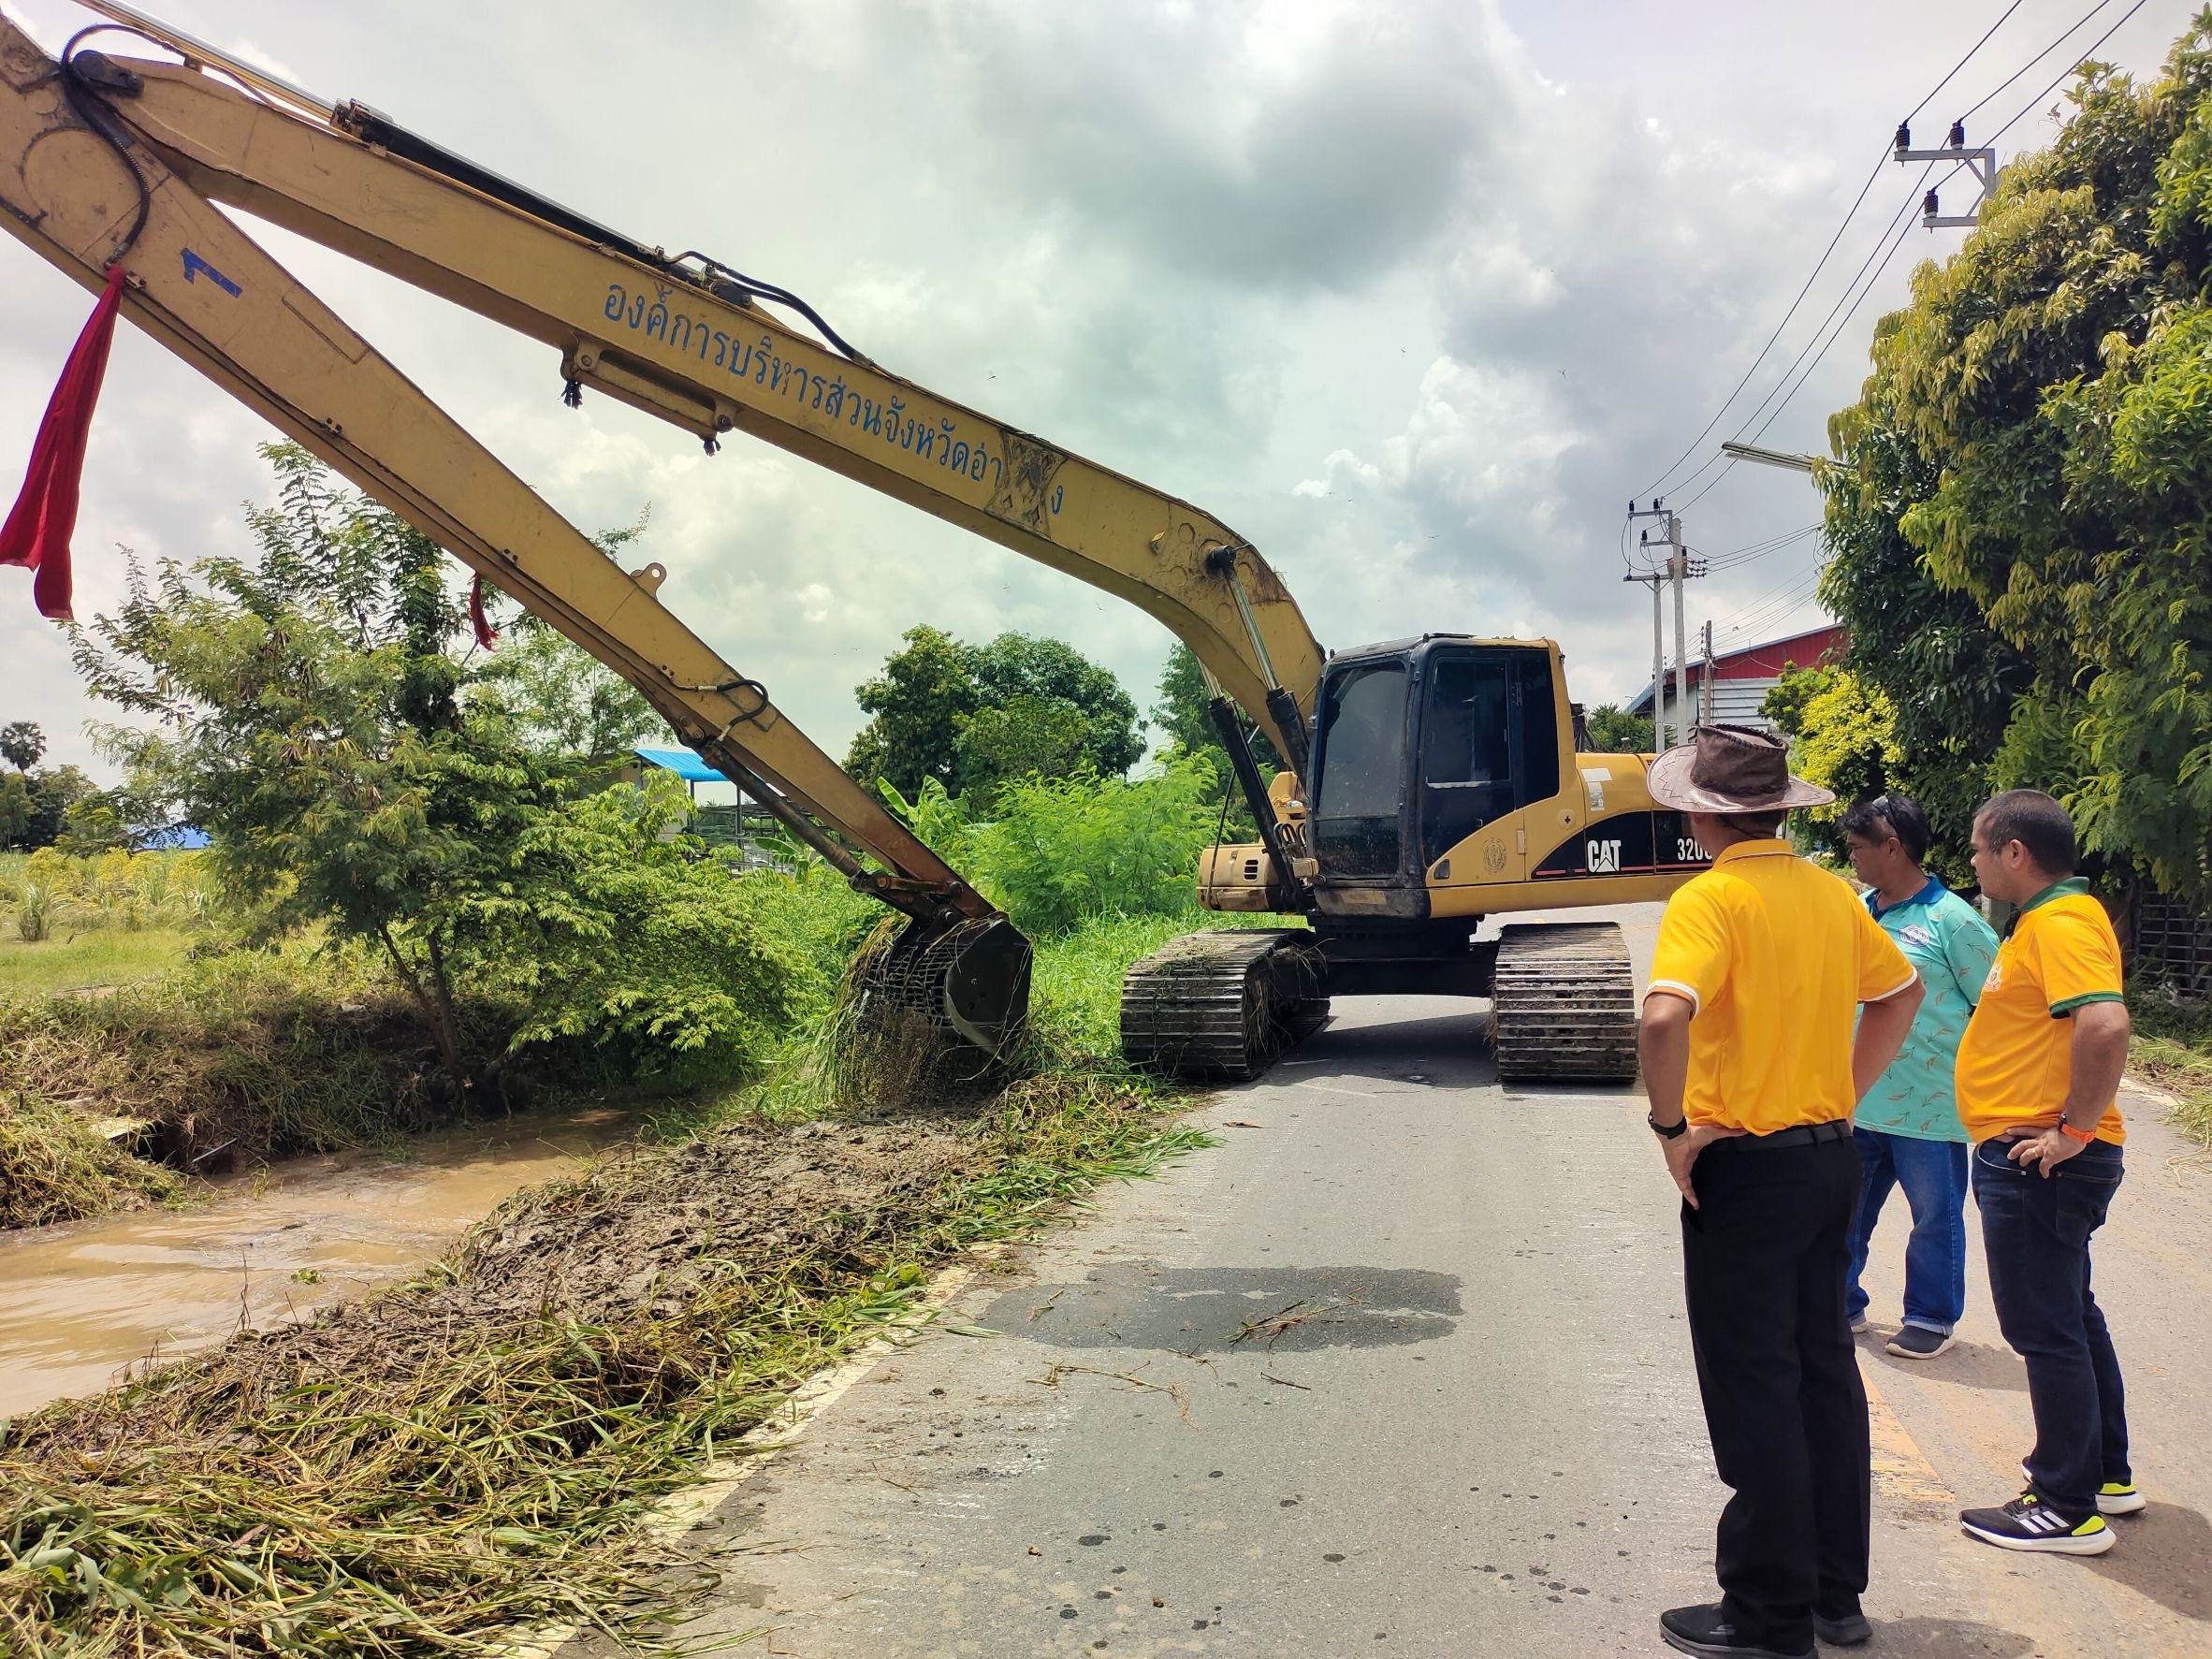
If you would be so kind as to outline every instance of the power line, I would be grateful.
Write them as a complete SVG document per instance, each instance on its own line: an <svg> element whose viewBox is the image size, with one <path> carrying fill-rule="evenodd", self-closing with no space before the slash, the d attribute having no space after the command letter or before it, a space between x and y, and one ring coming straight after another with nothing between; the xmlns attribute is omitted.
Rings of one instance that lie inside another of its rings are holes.
<svg viewBox="0 0 2212 1659"><path fill-rule="evenodd" d="M2064 70L2051 81L2012 118L1991 135L1991 143L2040 106L2044 98L2088 61L2099 48L2141 9L2147 0L2137 1Z"/></svg>
<svg viewBox="0 0 2212 1659"><path fill-rule="evenodd" d="M1961 124L1984 109L2014 82L2035 67L2110 4L2112 0L2097 0L2097 4L2063 32L2039 53L2023 65L1958 118Z"/></svg>
<svg viewBox="0 0 2212 1659"><path fill-rule="evenodd" d="M1929 92L1905 119L1908 124L1917 116L1965 65L2018 7L2022 0L2015 0L1974 45ZM2110 0L2099 0L2100 7Z"/></svg>
<svg viewBox="0 0 2212 1659"><path fill-rule="evenodd" d="M1806 384L1857 312L1875 288L1912 229L1908 215L1918 200L1932 167L1927 167L1883 234L1890 239L1885 251L1878 241L1814 334L1772 389L1732 437L1732 441L1744 442L1748 431L1751 443L1761 438ZM1722 460L1721 468L1697 492L1675 510L1685 511L1732 472L1737 463L1735 458L1717 455L1706 463L1707 467ZM1866 273L1879 252L1883 257L1870 278ZM1754 430L1750 428L1751 421L1758 419L1763 412L1767 416ZM1681 488L1685 488L1698 475L1694 473ZM1843 310L1845 299L1850 299L1849 310Z"/></svg>
<svg viewBox="0 0 2212 1659"><path fill-rule="evenodd" d="M1889 151L1885 148L1814 267L1769 338L1706 426L1678 458L1638 495L1651 496L1708 437L1750 382L1802 304L1889 158Z"/></svg>
<svg viewBox="0 0 2212 1659"><path fill-rule="evenodd" d="M1809 276L1766 343L1699 434L1639 495L1651 496L1659 489L1710 434L1752 380L1804 301L1888 161L1890 151L1885 148ZM1912 115L1916 116L1965 66L2019 6L2021 0L2016 0L1916 106ZM1676 488L1688 488L1689 479ZM1783 378L1786 382L1790 371L1785 370ZM2111 0L2099 0L2100 7Z"/></svg>

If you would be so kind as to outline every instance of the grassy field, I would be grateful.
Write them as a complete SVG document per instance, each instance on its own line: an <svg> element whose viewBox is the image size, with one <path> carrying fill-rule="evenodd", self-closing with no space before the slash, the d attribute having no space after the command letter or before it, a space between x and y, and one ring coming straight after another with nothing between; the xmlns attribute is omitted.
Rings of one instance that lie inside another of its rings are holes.
<svg viewBox="0 0 2212 1659"><path fill-rule="evenodd" d="M179 965L197 936L167 926L131 931L106 928L67 934L31 943L0 932L0 998L44 997L157 980Z"/></svg>

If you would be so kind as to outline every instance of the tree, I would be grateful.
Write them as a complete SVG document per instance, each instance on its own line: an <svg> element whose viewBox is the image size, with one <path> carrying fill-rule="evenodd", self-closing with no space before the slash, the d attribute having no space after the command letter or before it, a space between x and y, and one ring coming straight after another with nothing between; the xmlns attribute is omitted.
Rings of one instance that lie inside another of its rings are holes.
<svg viewBox="0 0 2212 1659"><path fill-rule="evenodd" d="M464 1066L452 958L457 917L504 879L506 860L574 775L525 748L497 699L472 696L459 648L468 619L444 579L443 553L396 515L338 487L306 450L279 444L264 449L280 480L281 504L249 514L256 557L207 559L188 569L165 560L151 579L133 559L124 605L78 632L76 660L95 694L159 722L153 731L109 726L99 735L104 749L128 764L134 786L212 835L211 867L232 895L255 905L272 931L318 921L382 950L419 1009L450 1076Z"/></svg>
<svg viewBox="0 0 2212 1659"><path fill-rule="evenodd" d="M853 740L846 770L871 786L881 780L900 798L916 799L932 780L956 795L974 795L986 805L1007 779L1022 776L1063 777L1086 766L1104 775L1122 775L1142 753L1142 721L1114 676L1060 641L1010 633L976 648L925 624L910 630L880 673L856 688L856 699L871 719Z"/></svg>
<svg viewBox="0 0 2212 1659"><path fill-rule="evenodd" d="M2071 97L2075 109L2048 150L2016 160L1981 225L1952 258L1914 272L1912 305L1878 327L1865 394L1830 424L1841 466L1826 480L1832 563L1822 592L1853 632L1848 666L1888 693L1896 714L1900 777L1954 838L1972 802L2006 781L2057 789L2074 810L2085 849L2112 867L2146 870L2162 890L2212 904L2212 12L2205 12L2176 45L2158 81L2142 88L2106 65L2085 65Z"/></svg>
<svg viewBox="0 0 2212 1659"><path fill-rule="evenodd" d="M619 759L648 738L673 739L669 727L634 686L536 615L523 611L505 626L496 653L476 670L474 694L495 698L527 746L550 756L601 764ZM633 524L590 538L611 559L645 534L650 520L649 507Z"/></svg>
<svg viewBox="0 0 2212 1659"><path fill-rule="evenodd" d="M1599 705L1588 712L1587 720L1589 735L1596 752L1618 753L1650 753L1655 740L1653 722L1649 719L1629 713L1613 705Z"/></svg>
<svg viewBox="0 0 2212 1659"><path fill-rule="evenodd" d="M28 772L46 751L47 742L38 725L31 721L16 720L0 727L0 756L20 772Z"/></svg>
<svg viewBox="0 0 2212 1659"><path fill-rule="evenodd" d="M1763 696L1759 711L1761 717L1772 722L1783 735L1795 740L1805 730L1805 712L1809 705L1830 688L1837 678L1836 671L1819 667L1801 669L1786 659L1777 683Z"/></svg>
<svg viewBox="0 0 2212 1659"><path fill-rule="evenodd" d="M498 650L477 673L475 692L495 702L525 746L550 757L604 764L628 754L635 745L653 737L673 738L668 726L634 687L538 617L525 613L505 627Z"/></svg>
<svg viewBox="0 0 2212 1659"><path fill-rule="evenodd" d="M883 670L855 689L859 707L871 718L853 740L845 768L869 787L883 779L902 796L918 796L925 780L934 780L957 793L957 746L961 722L982 704L973 649L935 627L920 624L902 634L905 648L887 659Z"/></svg>

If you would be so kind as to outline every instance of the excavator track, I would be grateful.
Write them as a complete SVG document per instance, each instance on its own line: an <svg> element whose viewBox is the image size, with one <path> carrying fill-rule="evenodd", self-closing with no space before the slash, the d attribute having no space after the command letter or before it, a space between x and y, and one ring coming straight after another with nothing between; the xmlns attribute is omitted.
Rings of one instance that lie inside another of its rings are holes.
<svg viewBox="0 0 2212 1659"><path fill-rule="evenodd" d="M1134 1066L1173 1075L1218 1080L1246 1080L1261 1074L1284 1048L1317 1029L1327 1017L1326 966L1314 934L1302 929L1225 929L1186 935L1133 965L1125 978L1120 1018L1124 1055Z"/></svg>
<svg viewBox="0 0 2212 1659"><path fill-rule="evenodd" d="M1637 1067L1637 1018L1633 972L1622 930L1610 923L1519 924L1503 928L1494 967L1492 994L1493 1050L1501 1081L1633 1080Z"/></svg>

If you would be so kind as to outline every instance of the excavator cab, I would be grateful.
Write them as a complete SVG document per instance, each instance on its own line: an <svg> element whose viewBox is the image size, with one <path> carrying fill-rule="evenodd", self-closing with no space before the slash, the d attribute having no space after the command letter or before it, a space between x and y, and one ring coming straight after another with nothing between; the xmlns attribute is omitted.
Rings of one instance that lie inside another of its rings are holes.
<svg viewBox="0 0 2212 1659"><path fill-rule="evenodd" d="M1379 894L1383 902L1361 908L1404 918L1427 915L1428 873L1456 847L1493 822L1558 794L1564 767L1555 654L1548 645L1476 640L1463 635L1425 635L1342 653L1331 661L1320 690L1315 723L1307 831L1322 892Z"/></svg>

